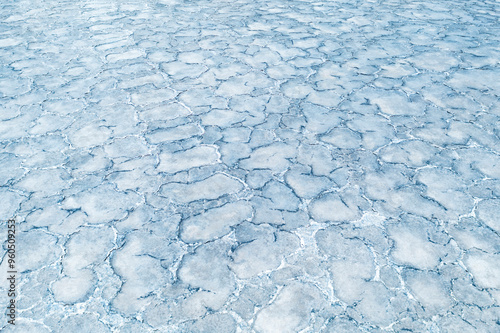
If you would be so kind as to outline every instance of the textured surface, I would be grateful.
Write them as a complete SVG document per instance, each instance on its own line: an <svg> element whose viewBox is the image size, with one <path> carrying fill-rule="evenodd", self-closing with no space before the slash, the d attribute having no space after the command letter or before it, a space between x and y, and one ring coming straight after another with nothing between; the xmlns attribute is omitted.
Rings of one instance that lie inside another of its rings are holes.
<svg viewBox="0 0 500 333"><path fill-rule="evenodd" d="M0 4L0 218L17 217L20 274L17 325L2 328L6 332L388 332L500 332L500 24L500 4L496 1L332 1L294 0L184 1L180 0L106 1L5 1ZM0 304L9 302L2 284Z"/></svg>

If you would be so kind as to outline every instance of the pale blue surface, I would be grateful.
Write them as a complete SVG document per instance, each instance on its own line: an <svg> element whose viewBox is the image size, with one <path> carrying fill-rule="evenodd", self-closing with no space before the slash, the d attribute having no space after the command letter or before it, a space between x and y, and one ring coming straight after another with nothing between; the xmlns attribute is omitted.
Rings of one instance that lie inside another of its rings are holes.
<svg viewBox="0 0 500 333"><path fill-rule="evenodd" d="M496 1L249 1L153 1L28 1L3 1L0 5L0 218L17 217L20 271L17 326L1 328L6 332L407 332L500 332L500 3ZM0 305L9 302L2 283ZM7 272L5 259L0 268Z"/></svg>

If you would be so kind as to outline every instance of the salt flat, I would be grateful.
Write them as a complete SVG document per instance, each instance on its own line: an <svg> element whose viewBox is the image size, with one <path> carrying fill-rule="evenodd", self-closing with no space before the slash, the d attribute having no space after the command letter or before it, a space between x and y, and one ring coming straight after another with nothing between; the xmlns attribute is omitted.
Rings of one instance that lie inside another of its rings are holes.
<svg viewBox="0 0 500 333"><path fill-rule="evenodd" d="M2 317L1 332L204 332L213 333L246 332L272 333L301 332L500 332L500 5L499 1L239 0L153 0L65 1L5 0L0 5L0 218L6 231L7 219L15 217L17 225L17 315L15 327ZM9 304L5 279L0 287L0 305ZM0 270L8 271L5 245Z"/></svg>

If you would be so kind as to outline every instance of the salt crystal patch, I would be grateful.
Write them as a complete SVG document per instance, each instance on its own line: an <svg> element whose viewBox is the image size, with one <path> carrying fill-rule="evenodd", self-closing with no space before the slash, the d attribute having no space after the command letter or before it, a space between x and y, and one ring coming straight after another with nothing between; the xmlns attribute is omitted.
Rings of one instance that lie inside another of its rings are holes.
<svg viewBox="0 0 500 333"><path fill-rule="evenodd" d="M167 152L160 154L160 163L157 168L159 172L175 173L180 171L211 164L215 164L219 159L219 155L215 147L207 146L201 146L183 151L172 153L167 153Z"/></svg>

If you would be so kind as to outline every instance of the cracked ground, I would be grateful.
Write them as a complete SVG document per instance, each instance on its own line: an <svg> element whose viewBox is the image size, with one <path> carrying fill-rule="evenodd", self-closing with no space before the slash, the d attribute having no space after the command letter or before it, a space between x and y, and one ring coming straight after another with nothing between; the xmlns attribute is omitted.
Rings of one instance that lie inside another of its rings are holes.
<svg viewBox="0 0 500 333"><path fill-rule="evenodd" d="M19 273L16 326L1 321L2 332L132 332L278 333L297 332L500 332L500 3L496 1L403 1L223 0L63 1L4 1L0 5L0 217L4 226L8 218L16 217ZM1 306L9 304L5 279L0 290ZM1 272L8 271L4 245Z"/></svg>

